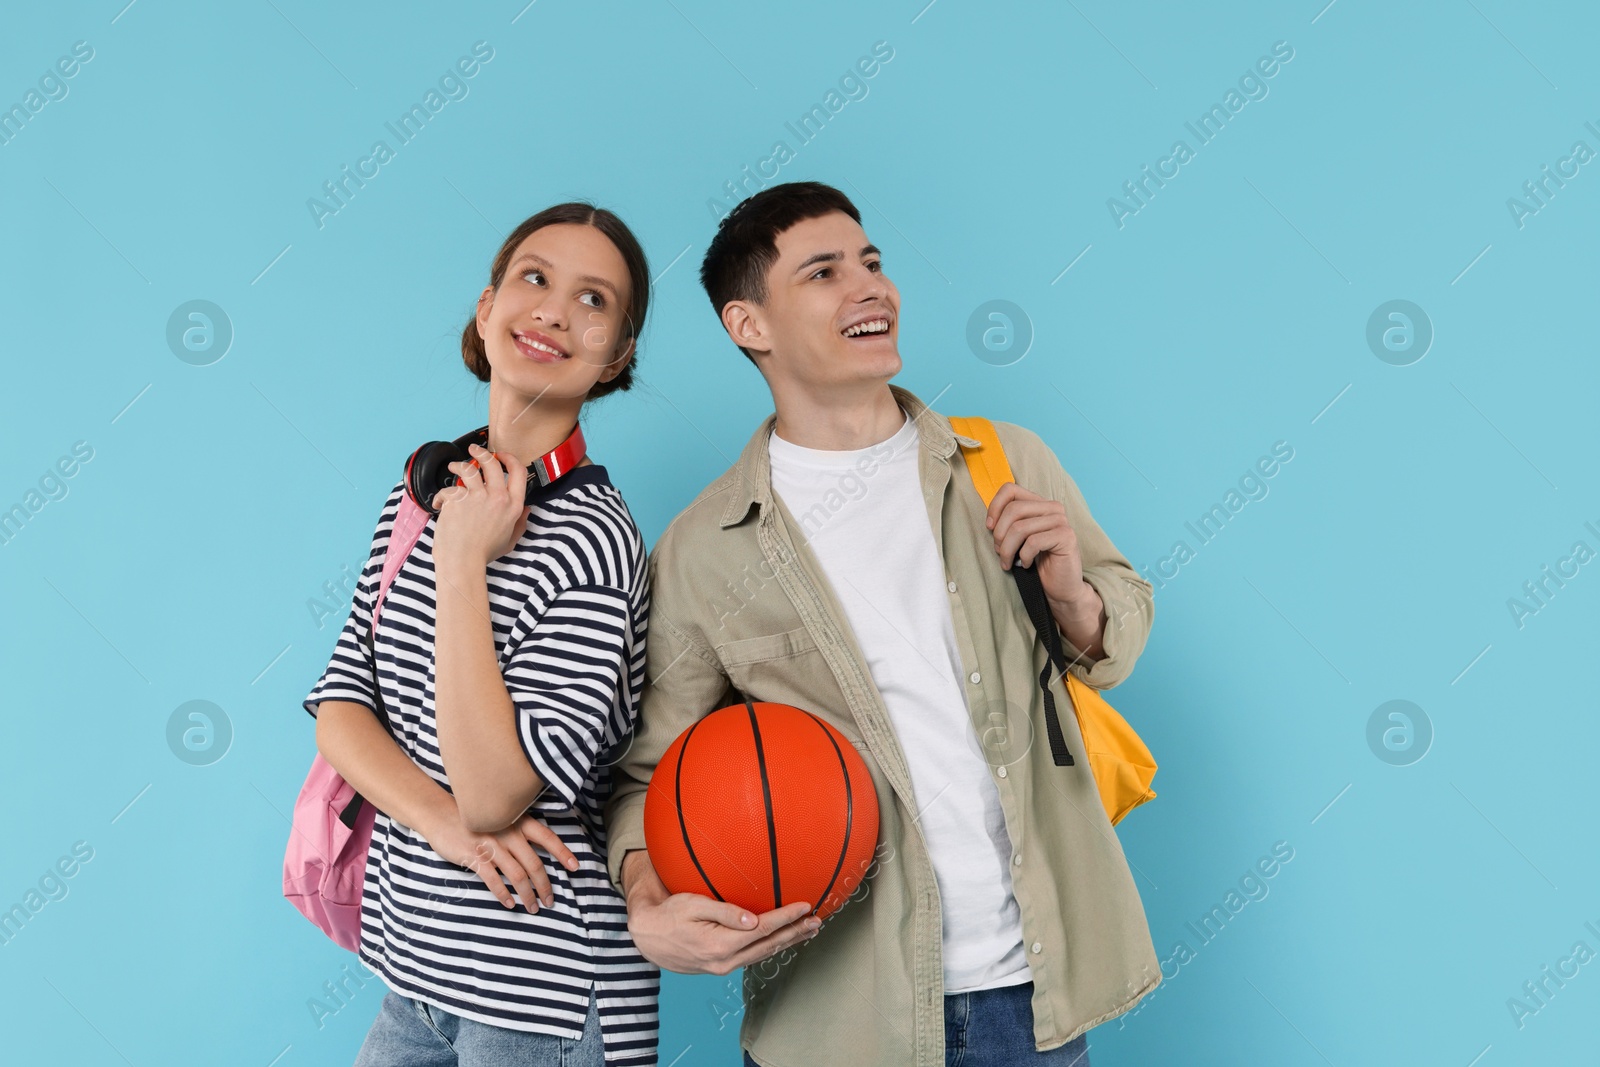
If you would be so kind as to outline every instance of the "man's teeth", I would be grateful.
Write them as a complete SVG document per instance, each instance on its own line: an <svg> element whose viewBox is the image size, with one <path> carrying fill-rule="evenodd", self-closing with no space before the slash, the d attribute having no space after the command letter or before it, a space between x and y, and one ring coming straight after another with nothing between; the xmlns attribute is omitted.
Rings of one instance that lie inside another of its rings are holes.
<svg viewBox="0 0 1600 1067"><path fill-rule="evenodd" d="M844 331L844 336L853 337L865 334L884 333L889 329L888 319L875 319L850 327Z"/></svg>
<svg viewBox="0 0 1600 1067"><path fill-rule="evenodd" d="M528 346L547 353L558 356L562 356L565 354L558 350L522 335L518 334L517 337L522 343Z"/></svg>

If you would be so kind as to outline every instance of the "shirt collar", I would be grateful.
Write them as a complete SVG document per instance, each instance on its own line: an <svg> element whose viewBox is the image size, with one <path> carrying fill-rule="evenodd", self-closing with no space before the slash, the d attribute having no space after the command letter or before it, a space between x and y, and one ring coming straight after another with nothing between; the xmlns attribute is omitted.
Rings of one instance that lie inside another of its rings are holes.
<svg viewBox="0 0 1600 1067"><path fill-rule="evenodd" d="M744 520L752 505L769 506L772 498L770 461L768 440L777 419L774 412L770 413L750 439L734 466L735 483L719 524L723 529ZM921 447L937 459L947 462L959 444L975 447L979 444L976 440L955 434L946 417L936 413L909 390L890 384L889 388L900 406L915 418Z"/></svg>

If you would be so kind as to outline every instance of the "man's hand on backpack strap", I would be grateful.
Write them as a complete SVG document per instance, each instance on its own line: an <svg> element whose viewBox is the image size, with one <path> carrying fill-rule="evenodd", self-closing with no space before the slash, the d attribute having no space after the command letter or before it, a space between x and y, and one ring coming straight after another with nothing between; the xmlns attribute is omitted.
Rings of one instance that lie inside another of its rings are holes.
<svg viewBox="0 0 1600 1067"><path fill-rule="evenodd" d="M1035 568L1055 619L1066 639L1090 660L1104 656L1105 607L1097 591L1084 579L1077 537L1061 502L1034 493L1013 482L1007 482L996 492L989 505L985 524L993 533L995 547L1003 568L1009 570L1013 560Z"/></svg>

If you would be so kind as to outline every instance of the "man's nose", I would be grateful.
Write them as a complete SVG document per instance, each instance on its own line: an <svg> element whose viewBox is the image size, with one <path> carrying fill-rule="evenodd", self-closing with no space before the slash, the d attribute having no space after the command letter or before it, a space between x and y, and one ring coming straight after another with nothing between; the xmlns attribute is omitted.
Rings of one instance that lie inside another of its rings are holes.
<svg viewBox="0 0 1600 1067"><path fill-rule="evenodd" d="M867 270L863 267L859 269L855 283L854 297L859 303L871 300L884 300L888 293L888 286L886 280L881 272Z"/></svg>

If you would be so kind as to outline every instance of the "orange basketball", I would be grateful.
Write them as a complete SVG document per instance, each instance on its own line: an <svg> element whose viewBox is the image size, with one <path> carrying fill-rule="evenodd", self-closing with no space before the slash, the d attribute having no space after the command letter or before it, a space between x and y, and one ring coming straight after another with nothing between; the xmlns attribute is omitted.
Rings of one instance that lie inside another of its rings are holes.
<svg viewBox="0 0 1600 1067"><path fill-rule="evenodd" d="M863 880L877 844L879 814L874 787L864 761L844 735L812 713L784 704L748 701L711 712L684 732L667 749L652 775L644 810L646 845L655 869L669 891L698 893L739 905L757 915L796 901L808 901L821 919L836 911Z"/></svg>

